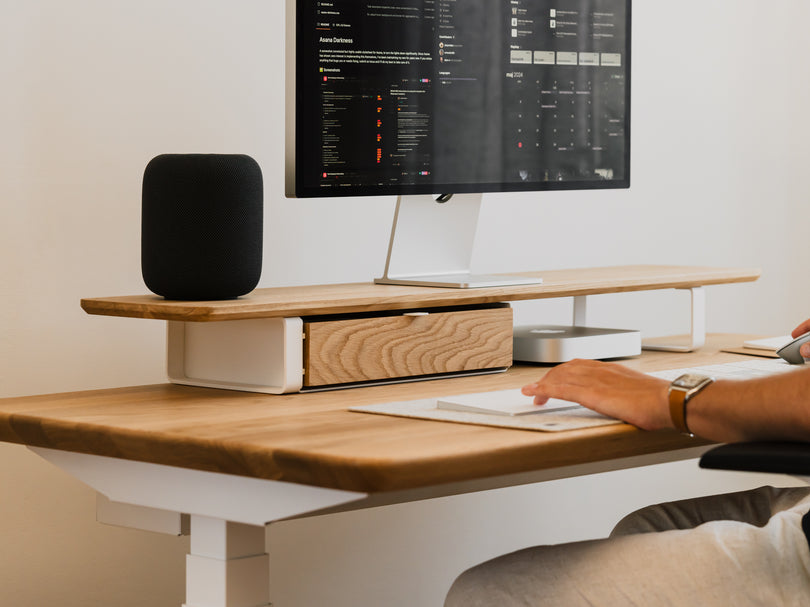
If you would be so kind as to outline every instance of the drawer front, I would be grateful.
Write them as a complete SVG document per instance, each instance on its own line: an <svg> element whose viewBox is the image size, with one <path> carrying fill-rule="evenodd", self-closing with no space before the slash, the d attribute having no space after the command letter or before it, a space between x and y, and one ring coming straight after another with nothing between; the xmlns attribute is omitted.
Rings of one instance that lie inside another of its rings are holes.
<svg viewBox="0 0 810 607"><path fill-rule="evenodd" d="M304 322L304 386L309 387L368 381L377 381L424 375L503 368L512 364L512 309L505 307L428 313L424 315L405 315L308 322Z"/></svg>

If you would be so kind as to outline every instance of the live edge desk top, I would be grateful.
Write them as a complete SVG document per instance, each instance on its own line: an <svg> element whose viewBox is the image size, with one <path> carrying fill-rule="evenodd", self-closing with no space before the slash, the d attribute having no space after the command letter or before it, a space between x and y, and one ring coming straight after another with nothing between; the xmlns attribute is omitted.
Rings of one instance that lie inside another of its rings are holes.
<svg viewBox="0 0 810 607"><path fill-rule="evenodd" d="M439 380L327 392L284 395L264 395L166 384L4 399L0 400L0 437L1 441L180 467L368 493L418 489L445 484L677 450L706 444L671 431L645 432L624 424L555 434L390 417L347 411L348 406L517 387L536 379L546 370L536 366L517 366L502 374ZM711 336L706 347L689 355L650 351L625 363L644 371L731 361L747 357L718 351L720 347L739 346L744 336Z"/></svg>

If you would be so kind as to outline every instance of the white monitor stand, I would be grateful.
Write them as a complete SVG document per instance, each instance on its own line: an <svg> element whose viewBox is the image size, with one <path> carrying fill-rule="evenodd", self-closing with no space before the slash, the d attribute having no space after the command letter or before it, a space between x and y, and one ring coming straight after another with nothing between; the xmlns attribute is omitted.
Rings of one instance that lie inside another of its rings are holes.
<svg viewBox="0 0 810 607"><path fill-rule="evenodd" d="M397 202L383 277L375 279L374 283L417 286L467 288L485 287L542 283L542 279L533 277L470 274L470 266L482 196L478 194L443 195L435 199L433 195L400 196Z"/></svg>

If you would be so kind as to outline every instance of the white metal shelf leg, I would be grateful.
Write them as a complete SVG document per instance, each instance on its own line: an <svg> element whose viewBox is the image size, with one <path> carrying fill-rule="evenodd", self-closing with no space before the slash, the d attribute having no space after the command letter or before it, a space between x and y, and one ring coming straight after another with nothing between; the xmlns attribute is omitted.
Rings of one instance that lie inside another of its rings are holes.
<svg viewBox="0 0 810 607"><path fill-rule="evenodd" d="M587 326L587 296L582 296L574 296L573 301L573 326Z"/></svg>
<svg viewBox="0 0 810 607"><path fill-rule="evenodd" d="M690 352L700 348L705 344L706 332L706 296L704 287L696 287L686 290L690 291L691 299L691 326L690 341L689 345L663 344L653 342L643 343L643 349L650 350L676 352Z"/></svg>
<svg viewBox="0 0 810 607"><path fill-rule="evenodd" d="M230 522L214 518L192 515L191 520L191 546L186 565L186 602L183 607L269 607L269 557L265 550L265 527Z"/></svg>

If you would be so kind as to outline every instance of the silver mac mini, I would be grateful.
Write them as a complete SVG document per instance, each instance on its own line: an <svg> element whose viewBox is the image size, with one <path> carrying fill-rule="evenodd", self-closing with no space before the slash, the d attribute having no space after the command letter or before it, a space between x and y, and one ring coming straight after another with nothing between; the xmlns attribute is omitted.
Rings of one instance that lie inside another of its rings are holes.
<svg viewBox="0 0 810 607"><path fill-rule="evenodd" d="M541 363L561 363L578 358L587 359L607 359L628 357L641 355L641 333L637 330L614 329L579 326L551 325L516 326L514 330L513 361Z"/></svg>

